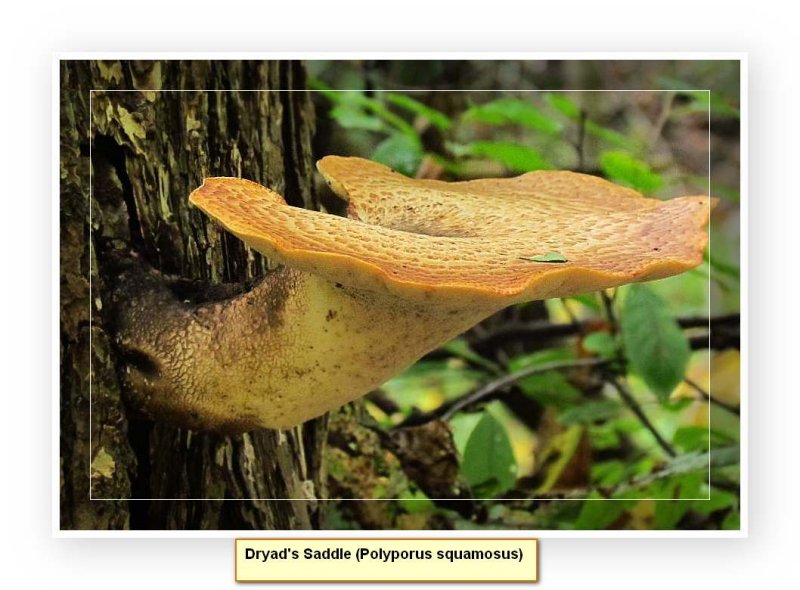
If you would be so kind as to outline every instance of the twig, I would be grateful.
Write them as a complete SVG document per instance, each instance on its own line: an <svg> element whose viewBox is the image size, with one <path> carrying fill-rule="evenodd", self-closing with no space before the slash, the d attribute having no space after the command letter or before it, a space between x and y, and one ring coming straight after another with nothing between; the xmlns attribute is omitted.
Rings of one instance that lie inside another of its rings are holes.
<svg viewBox="0 0 800 590"><path fill-rule="evenodd" d="M585 145L587 114L582 108L581 108L579 123L578 138L576 146L578 154L578 170L582 172L584 171L585 159Z"/></svg>
<svg viewBox="0 0 800 590"><path fill-rule="evenodd" d="M707 401L711 401L711 398L708 392L707 392L697 383L688 377L684 379L684 382L692 388L698 393Z"/></svg>
<svg viewBox="0 0 800 590"><path fill-rule="evenodd" d="M608 375L606 381L616 390L625 404L636 416L639 420L652 435L658 444L666 454L673 458L677 456L676 452L667 440L661 435L647 416L643 411L628 389L614 376Z"/></svg>
<svg viewBox="0 0 800 590"><path fill-rule="evenodd" d="M659 480L674 476L708 469L709 465L713 469L735 465L740 462L740 454L738 444L699 454L682 455L666 464L661 468L648 474L622 483L612 488L608 487L588 487L573 489L562 492L535 493L535 498L526 498L519 501L526 504L532 501L541 500L582 499L596 493L604 497L610 498L621 493L647 486ZM733 492L738 494L739 486L726 481L713 480L707 483L711 486Z"/></svg>
<svg viewBox="0 0 800 590"><path fill-rule="evenodd" d="M589 331L595 322L590 320L565 324L554 324L548 321L541 321L508 323L480 334L468 335L468 343L477 351L494 349L498 344L514 340L542 340L577 335ZM712 337L711 347L715 349L730 347L737 348L740 319L739 314L732 314L713 318L703 317L694 317L678 318L678 323L683 329L711 328L710 333ZM709 347L708 334L689 338L693 349L700 349Z"/></svg>
<svg viewBox="0 0 800 590"><path fill-rule="evenodd" d="M677 456L676 452L669 443L658 431L642 409L631 393L617 376L607 373L605 376L607 382L613 386L627 406L635 415L643 425L653 436L658 444L664 451L669 456L673 458ZM614 308L614 300L616 296L616 290L611 298L604 288L600 293L603 303L605 311L613 333L618 332L618 323Z"/></svg>
<svg viewBox="0 0 800 590"><path fill-rule="evenodd" d="M719 406L729 411L738 415L739 413L739 408L714 398L698 384L690 378L685 378L684 382L700 394L705 401Z"/></svg>
<svg viewBox="0 0 800 590"><path fill-rule="evenodd" d="M732 314L724 315L711 318L702 316L689 316L677 319L678 323L683 329L696 328L704 328L708 329L710 323L712 331L716 327L729 326L734 325L738 327L740 323L740 314Z"/></svg>
<svg viewBox="0 0 800 590"><path fill-rule="evenodd" d="M617 376L607 373L605 377L607 382L613 386L629 409L633 412L646 429L651 432L657 443L669 456L673 458L677 456L676 452L666 439L661 435L639 405L631 393ZM615 314L614 305L615 292L614 297L610 297L605 289L600 291L601 296L607 317L612 329L612 333L616 333L618 329L617 319Z"/></svg>
<svg viewBox="0 0 800 590"><path fill-rule="evenodd" d="M588 358L548 363L525 368L496 379L469 393L428 413L412 415L405 422L400 425L402 427L422 424L434 419L446 420L465 408L478 402L526 377L550 371L561 370L583 367L597 367L609 365L610 361L598 358Z"/></svg>
<svg viewBox="0 0 800 590"><path fill-rule="evenodd" d="M371 392L367 395L367 399L374 404L388 416L400 411L400 407L389 397L388 397L384 391L379 389Z"/></svg>
<svg viewBox="0 0 800 590"><path fill-rule="evenodd" d="M652 151L662 134L664 127L669 119L676 93L672 91L666 93L659 115L652 129L648 150Z"/></svg>
<svg viewBox="0 0 800 590"><path fill-rule="evenodd" d="M617 331L617 321L613 305L616 294L616 292L613 297L610 297L605 289L601 289L600 293L604 308L607 318L612 327L612 331L615 332Z"/></svg>
<svg viewBox="0 0 800 590"><path fill-rule="evenodd" d="M560 300L562 306L570 320L570 324L575 325L579 322L577 318L570 308L565 298L561 297Z"/></svg>

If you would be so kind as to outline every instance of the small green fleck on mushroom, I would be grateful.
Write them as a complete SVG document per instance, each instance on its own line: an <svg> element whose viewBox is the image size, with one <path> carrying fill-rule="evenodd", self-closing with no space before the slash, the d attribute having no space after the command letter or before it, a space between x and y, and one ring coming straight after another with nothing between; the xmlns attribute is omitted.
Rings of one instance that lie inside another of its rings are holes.
<svg viewBox="0 0 800 590"><path fill-rule="evenodd" d="M529 261L545 263L564 263L568 262L567 258L563 254L554 251L550 251L545 254L540 256L526 257L520 257L520 259Z"/></svg>

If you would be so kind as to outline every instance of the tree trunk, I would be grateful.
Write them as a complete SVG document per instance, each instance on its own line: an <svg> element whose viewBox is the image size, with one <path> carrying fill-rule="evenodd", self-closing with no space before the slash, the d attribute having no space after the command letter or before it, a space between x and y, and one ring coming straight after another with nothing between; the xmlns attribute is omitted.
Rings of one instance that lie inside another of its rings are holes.
<svg viewBox="0 0 800 590"><path fill-rule="evenodd" d="M303 66L295 62L69 61L61 66L61 529L299 529L323 527L320 498L324 497L321 460L326 428L323 418L288 431L259 431L230 437L189 431L137 418L126 406L118 377L125 365L114 347L113 326L109 323L115 257L134 253L162 273L197 281L199 285L241 284L268 272L267 261L231 237L215 229L197 210L190 210L186 198L207 176L235 176L255 180L285 195L290 204L313 208L311 141L314 114L306 92ZM256 499L306 498L298 501L268 501Z"/></svg>

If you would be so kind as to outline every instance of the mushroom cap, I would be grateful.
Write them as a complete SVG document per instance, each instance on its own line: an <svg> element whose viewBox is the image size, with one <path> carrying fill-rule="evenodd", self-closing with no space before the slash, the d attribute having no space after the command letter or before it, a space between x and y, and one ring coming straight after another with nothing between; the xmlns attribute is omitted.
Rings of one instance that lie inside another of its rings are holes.
<svg viewBox="0 0 800 590"><path fill-rule="evenodd" d="M318 168L334 191L348 202L348 218L288 206L280 195L254 182L233 178L208 178L190 196L190 201L251 247L280 262L346 286L388 292L404 298L454 306L501 306L523 301L563 296L679 274L700 264L707 239L705 230L712 203L708 196L690 196L661 201L593 176L563 171L538 171L511 178L449 182L408 178L383 165L359 158L328 156L318 162ZM567 259L560 263L535 261L552 251Z"/></svg>

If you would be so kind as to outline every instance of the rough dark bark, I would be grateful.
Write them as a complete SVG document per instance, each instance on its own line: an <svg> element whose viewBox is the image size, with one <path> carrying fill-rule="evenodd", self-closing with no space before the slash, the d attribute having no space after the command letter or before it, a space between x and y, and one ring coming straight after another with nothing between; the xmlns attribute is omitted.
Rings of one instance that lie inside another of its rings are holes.
<svg viewBox="0 0 800 590"><path fill-rule="evenodd" d="M61 523L62 529L166 528L255 529L319 528L322 524L322 503L312 500L324 496L321 459L326 427L321 419L289 431L260 431L232 437L188 431L139 419L126 407L118 376L125 363L114 346L113 326L108 322L116 258L135 252L156 270L209 285L243 283L268 272L268 262L210 224L202 214L189 208L185 197L208 176L240 176L271 186L296 206L316 207L312 189L311 137L314 115L306 92L278 92L305 87L303 66L295 62L132 62L71 61L61 63ZM307 498L311 501L258 501L250 498Z"/></svg>

